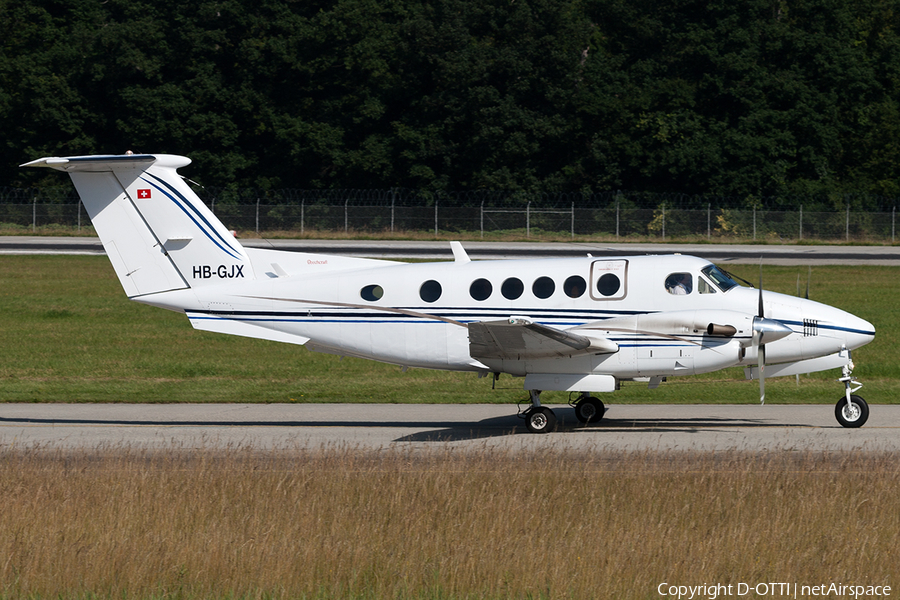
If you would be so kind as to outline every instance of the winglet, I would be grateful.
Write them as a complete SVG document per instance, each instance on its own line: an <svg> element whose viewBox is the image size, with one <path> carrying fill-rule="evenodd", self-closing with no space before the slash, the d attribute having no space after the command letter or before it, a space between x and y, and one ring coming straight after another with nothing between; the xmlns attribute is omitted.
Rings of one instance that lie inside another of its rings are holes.
<svg viewBox="0 0 900 600"><path fill-rule="evenodd" d="M460 263L467 263L471 260L464 249L462 245L459 241L451 241L450 243L452 252L453 252L455 262Z"/></svg>

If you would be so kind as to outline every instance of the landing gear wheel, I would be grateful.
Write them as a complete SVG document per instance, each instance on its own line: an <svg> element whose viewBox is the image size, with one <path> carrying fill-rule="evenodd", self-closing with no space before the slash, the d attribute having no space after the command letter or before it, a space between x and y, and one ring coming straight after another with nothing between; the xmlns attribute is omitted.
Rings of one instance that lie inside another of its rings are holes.
<svg viewBox="0 0 900 600"><path fill-rule="evenodd" d="M846 397L842 397L838 402L835 408L835 415L837 420L843 427L852 428L857 428L862 426L868 418L869 414L869 409L867 403L862 397L855 395L850 395L850 403L848 403Z"/></svg>
<svg viewBox="0 0 900 600"><path fill-rule="evenodd" d="M601 400L595 397L583 397L574 404L576 418L583 424L596 423L600 421L604 415L605 407Z"/></svg>
<svg viewBox="0 0 900 600"><path fill-rule="evenodd" d="M548 433L556 430L557 421L556 417L551 409L544 407L532 407L525 412L526 427L530 433Z"/></svg>

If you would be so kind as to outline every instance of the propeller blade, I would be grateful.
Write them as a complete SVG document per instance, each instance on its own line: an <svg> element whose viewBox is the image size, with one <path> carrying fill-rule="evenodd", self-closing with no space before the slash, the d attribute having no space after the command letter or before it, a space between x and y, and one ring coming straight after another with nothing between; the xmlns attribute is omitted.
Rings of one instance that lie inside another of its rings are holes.
<svg viewBox="0 0 900 600"><path fill-rule="evenodd" d="M760 262L759 287L758 314L759 321L754 320L754 340L758 345L758 361L760 394L760 403L764 406L765 396L765 344L762 343L764 334L765 325L765 321L763 294L763 279L762 256ZM756 328L759 323L759 329Z"/></svg>
<svg viewBox="0 0 900 600"><path fill-rule="evenodd" d="M811 276L811 265L808 265L808 276L807 280L806 287L805 299L809 299L810 284Z"/></svg>
<svg viewBox="0 0 900 600"><path fill-rule="evenodd" d="M758 315L761 319L765 317L764 312L763 293L763 288L762 261L762 257L760 260L760 273L759 292Z"/></svg>
<svg viewBox="0 0 900 600"><path fill-rule="evenodd" d="M765 344L759 345L758 354L759 383L760 389L760 401L761 405L764 405L765 399Z"/></svg>
<svg viewBox="0 0 900 600"><path fill-rule="evenodd" d="M788 336L794 332L791 328L776 320L757 317L755 317L753 322L752 345L757 348L758 364L758 377L760 384L760 403L764 405L765 397L765 384L766 342L773 342Z"/></svg>

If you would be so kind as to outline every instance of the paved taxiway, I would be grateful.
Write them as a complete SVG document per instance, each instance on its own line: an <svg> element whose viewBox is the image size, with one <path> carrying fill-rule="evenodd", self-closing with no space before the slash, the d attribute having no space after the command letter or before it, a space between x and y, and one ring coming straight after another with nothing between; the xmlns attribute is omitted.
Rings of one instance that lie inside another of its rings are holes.
<svg viewBox="0 0 900 600"><path fill-rule="evenodd" d="M872 406L868 423L860 429L845 429L836 424L833 405L610 405L602 423L587 428L578 424L570 407L553 407L562 422L558 432L545 435L528 434L513 405L209 404L179 405L91 404L0 404L0 448L84 449L127 446L144 449L240 448L273 449L343 447L371 450L398 449L560 449L606 451L850 451L900 451L900 406Z"/></svg>
<svg viewBox="0 0 900 600"><path fill-rule="evenodd" d="M465 241L463 245L472 259L578 257L590 254L596 257L679 253L697 256L721 264L738 263L794 265L862 264L900 266L900 246L767 245L691 244L610 244L579 242L563 243L489 242ZM453 260L449 242L418 241L324 240L302 239L263 240L241 238L241 243L249 247L268 248L289 251L391 259L420 259ZM0 236L0 254L105 254L98 237Z"/></svg>

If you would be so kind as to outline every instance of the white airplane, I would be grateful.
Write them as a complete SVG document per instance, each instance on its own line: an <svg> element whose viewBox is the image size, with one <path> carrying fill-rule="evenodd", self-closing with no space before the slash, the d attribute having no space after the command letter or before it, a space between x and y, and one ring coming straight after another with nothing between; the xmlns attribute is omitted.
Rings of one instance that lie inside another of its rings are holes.
<svg viewBox="0 0 900 600"><path fill-rule="evenodd" d="M622 381L645 381L653 389L668 377L704 373L741 365L749 379L758 379L763 402L765 378L841 368L844 393L835 407L836 418L843 427L859 427L868 419L868 404L855 393L861 386L852 376L851 351L873 340L874 326L844 311L806 299L740 286L726 273L704 259L683 255L471 261L459 242L451 242L454 262L415 264L243 247L195 194L176 170L192 162L182 156L130 154L41 158L21 166L53 168L70 174L128 298L186 314L195 329L304 345L315 351L360 357L408 367L469 371L483 375L523 377L533 405L523 413L530 432L550 432L556 427L556 415L539 401L542 390L576 392L575 413L581 423L599 422L606 409L594 392L614 392Z"/></svg>

